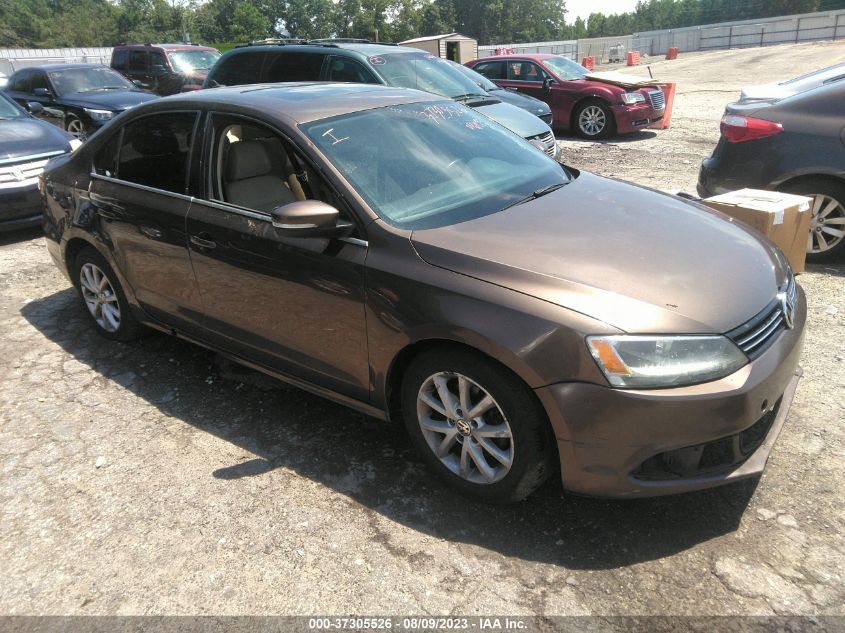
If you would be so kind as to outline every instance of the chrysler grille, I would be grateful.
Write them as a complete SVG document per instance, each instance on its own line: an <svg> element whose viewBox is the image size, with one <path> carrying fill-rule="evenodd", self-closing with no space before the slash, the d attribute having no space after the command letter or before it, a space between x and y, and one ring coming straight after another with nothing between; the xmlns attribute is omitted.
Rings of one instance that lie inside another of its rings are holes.
<svg viewBox="0 0 845 633"><path fill-rule="evenodd" d="M662 90L653 90L648 92L653 108L656 110L663 110L665 107L665 95Z"/></svg>

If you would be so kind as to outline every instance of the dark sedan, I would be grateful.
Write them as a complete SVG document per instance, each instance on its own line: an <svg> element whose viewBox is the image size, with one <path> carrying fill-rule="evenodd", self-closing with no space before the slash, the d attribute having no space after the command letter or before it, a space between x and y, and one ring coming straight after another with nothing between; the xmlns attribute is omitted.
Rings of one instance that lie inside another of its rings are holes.
<svg viewBox="0 0 845 633"><path fill-rule="evenodd" d="M845 81L809 90L781 100L728 105L721 124L721 137L711 157L704 160L700 170L698 188L699 195L705 197L743 188L765 189L813 196L813 215L807 246L808 261L823 261L845 257L845 135L843 131L842 105L845 101Z"/></svg>
<svg viewBox="0 0 845 633"><path fill-rule="evenodd" d="M449 63L470 79L484 91L502 101L523 109L538 117L551 127L553 127L553 118L550 106L546 103L529 95L520 93L513 89L502 88L491 81L486 77L466 66L450 61Z"/></svg>
<svg viewBox="0 0 845 633"><path fill-rule="evenodd" d="M781 252L750 229L679 198L568 169L473 109L442 97L413 90L361 84L290 84L219 88L169 97L133 110L95 136L70 158L51 164L42 182L49 253L79 291L80 303L96 331L109 338L128 341L144 324L215 349L223 355L384 420L403 420L413 442L435 474L466 495L497 502L521 500L556 471L571 491L612 496L656 495L702 488L759 475L785 421L797 383L807 304Z"/></svg>
<svg viewBox="0 0 845 633"><path fill-rule="evenodd" d="M37 190L37 179L50 158L69 153L79 142L70 135L47 123L38 120L6 96L0 93L0 232L38 225L42 219L40 195ZM39 106L33 104L32 109L37 111Z"/></svg>
<svg viewBox="0 0 845 633"><path fill-rule="evenodd" d="M108 121L125 110L159 97L141 90L115 71L98 64L53 64L26 68L18 71L10 77L5 91L22 106L34 101L44 108L39 117L57 124L78 138L84 139Z"/></svg>

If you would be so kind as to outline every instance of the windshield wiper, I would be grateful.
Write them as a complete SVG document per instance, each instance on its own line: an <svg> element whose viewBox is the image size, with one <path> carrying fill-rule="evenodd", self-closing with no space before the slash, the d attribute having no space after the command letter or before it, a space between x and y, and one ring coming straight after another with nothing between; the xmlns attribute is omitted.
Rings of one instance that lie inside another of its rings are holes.
<svg viewBox="0 0 845 633"><path fill-rule="evenodd" d="M471 93L460 95L451 98L458 101L464 101L472 99L482 98L482 99L487 97L490 95L485 94Z"/></svg>
<svg viewBox="0 0 845 633"><path fill-rule="evenodd" d="M533 193L503 208L502 210L508 209L522 204L541 197L553 192L565 186L569 182L564 182L560 183L555 183L534 191Z"/></svg>

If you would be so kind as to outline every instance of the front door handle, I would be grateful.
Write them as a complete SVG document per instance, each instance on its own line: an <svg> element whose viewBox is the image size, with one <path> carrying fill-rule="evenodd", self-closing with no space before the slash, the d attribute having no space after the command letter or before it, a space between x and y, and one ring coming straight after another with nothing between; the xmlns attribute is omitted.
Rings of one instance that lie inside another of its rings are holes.
<svg viewBox="0 0 845 633"><path fill-rule="evenodd" d="M213 249L218 245L212 240L207 239L194 235L190 235L190 243L197 247L207 249Z"/></svg>

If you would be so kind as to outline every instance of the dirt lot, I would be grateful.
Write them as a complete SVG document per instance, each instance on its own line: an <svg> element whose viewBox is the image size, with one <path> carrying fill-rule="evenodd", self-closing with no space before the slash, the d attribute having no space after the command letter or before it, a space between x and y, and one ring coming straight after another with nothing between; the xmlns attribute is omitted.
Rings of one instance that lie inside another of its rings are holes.
<svg viewBox="0 0 845 633"><path fill-rule="evenodd" d="M9 614L591 614L843 614L845 593L845 266L813 267L799 278L809 299L809 325L803 363L805 371L789 418L762 480L679 497L621 503L565 496L553 482L523 504L498 509L466 502L430 479L400 431L242 369L217 365L209 352L158 334L128 345L101 340L83 321L72 289L52 264L37 232L2 237L0 250L0 613ZM562 139L566 161L579 167L663 189L693 191L699 163L715 143L721 110L744 83L775 79L845 58L844 44L822 44L693 55L652 66L656 76L679 83L673 128L601 144Z"/></svg>

